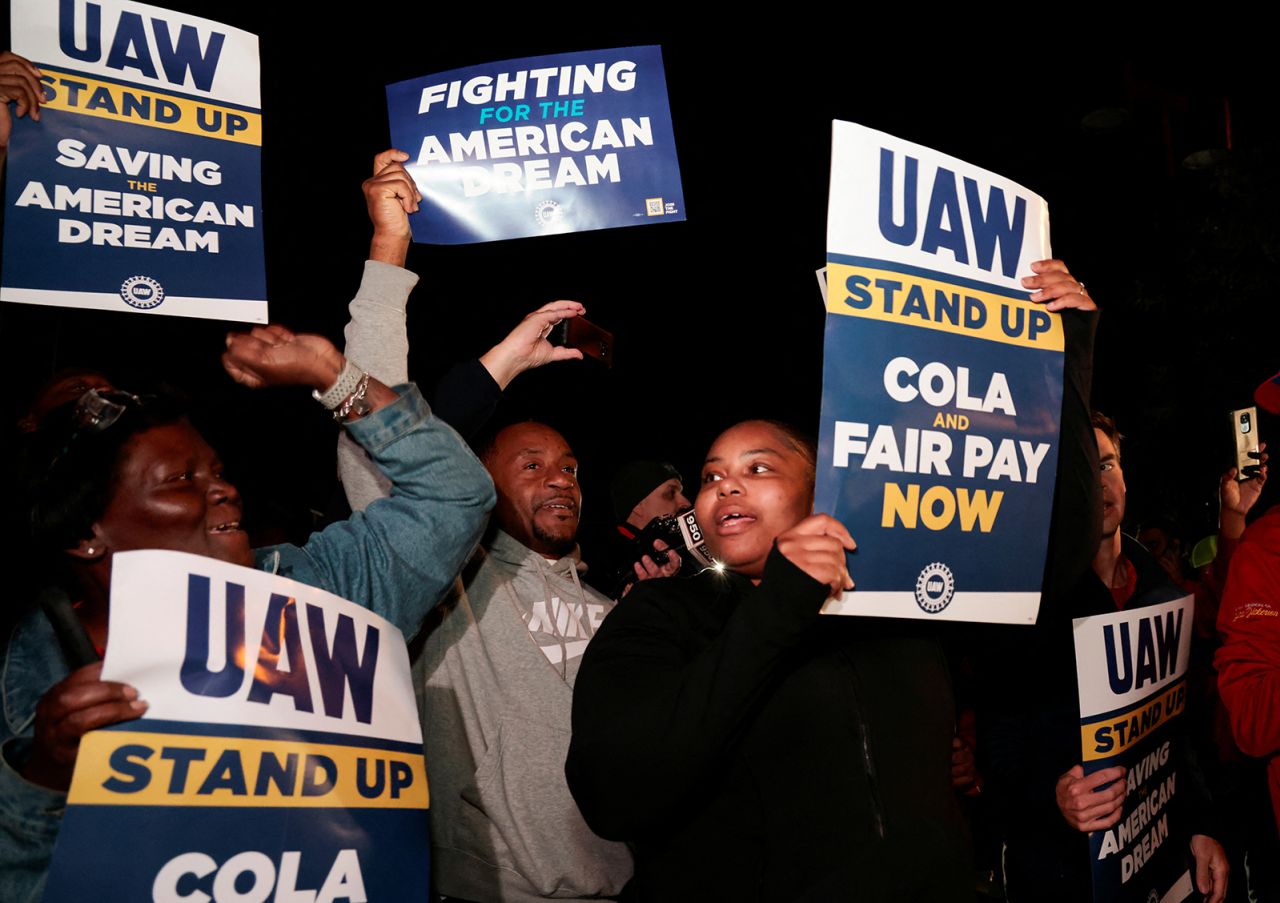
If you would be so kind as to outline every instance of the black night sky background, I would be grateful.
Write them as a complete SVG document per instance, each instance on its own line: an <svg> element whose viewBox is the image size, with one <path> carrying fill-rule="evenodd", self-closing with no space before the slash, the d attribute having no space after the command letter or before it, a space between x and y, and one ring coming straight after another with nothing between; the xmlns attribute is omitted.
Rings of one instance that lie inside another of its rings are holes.
<svg viewBox="0 0 1280 903"><path fill-rule="evenodd" d="M484 352L529 311L550 299L575 298L617 339L617 363L609 372L593 362L562 364L524 375L509 389L500 417L545 419L569 437L581 460L587 527L604 522L610 473L634 456L671 459L693 485L702 456L717 431L745 417L775 417L817 432L824 313L813 271L823 264L831 119L848 119L937 149L1016 180L1049 201L1054 248L1104 309L1095 361L1094 404L1116 417L1124 434L1130 522L1176 515L1194 538L1215 528L1217 478L1230 464L1226 411L1250 404L1253 387L1280 369L1272 312L1280 247L1277 219L1280 137L1273 100L1277 82L1264 56L1225 49L1211 53L1147 41L1069 41L1055 52L980 53L958 36L913 48L866 40L837 53L819 23L787 29L771 22L699 29L657 12L567 30L511 21L495 30L456 27L464 11L350 9L342 18L292 4L169 3L261 36L264 128L262 213L272 320L340 340L348 303L358 284L370 232L360 189L374 153L388 145L385 84L484 61L642 44L662 45L688 221L468 246L413 246L407 265L423 277L410 303L411 374L429 384L455 360ZM304 538L311 510L327 510L334 492L334 425L302 390L253 393L232 385L217 361L229 323L5 304L0 309L6 416L15 419L33 388L57 368L87 363L132 388L164 379L194 396L199 421L245 494L257 539ZM1275 436L1276 420L1262 417L1261 438Z"/></svg>

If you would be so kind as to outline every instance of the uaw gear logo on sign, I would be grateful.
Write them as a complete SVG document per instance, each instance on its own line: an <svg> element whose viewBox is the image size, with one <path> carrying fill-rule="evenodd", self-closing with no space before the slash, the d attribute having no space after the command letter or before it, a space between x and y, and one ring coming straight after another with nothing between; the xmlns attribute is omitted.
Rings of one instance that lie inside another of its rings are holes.
<svg viewBox="0 0 1280 903"><path fill-rule="evenodd" d="M160 305L165 297L164 289L158 281L150 277L140 275L127 278L121 285L120 294L125 303L137 309L144 310L150 310Z"/></svg>
<svg viewBox="0 0 1280 903"><path fill-rule="evenodd" d="M925 567L921 572L916 582L915 597L920 608L929 614L935 614L945 609L950 603L954 595L955 585L953 574L944 563L934 562Z"/></svg>
<svg viewBox="0 0 1280 903"><path fill-rule="evenodd" d="M564 213L561 207L556 201L548 199L537 204L534 209L534 219L541 226L545 227L559 224L563 221Z"/></svg>

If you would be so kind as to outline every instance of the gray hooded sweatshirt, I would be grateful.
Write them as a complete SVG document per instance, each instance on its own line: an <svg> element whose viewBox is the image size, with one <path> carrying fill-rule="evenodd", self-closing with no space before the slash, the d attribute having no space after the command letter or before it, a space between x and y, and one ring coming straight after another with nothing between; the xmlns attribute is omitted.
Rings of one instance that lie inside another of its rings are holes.
<svg viewBox="0 0 1280 903"><path fill-rule="evenodd" d="M614 603L580 582L577 554L550 561L499 530L487 550L479 549L462 574L464 588L441 604L442 620L430 633L414 665L430 779L434 876L439 892L471 900L532 901L550 897L567 900L616 896L632 873L632 860L626 845L602 840L587 827L567 788L563 765L569 748L572 684L588 640Z"/></svg>
<svg viewBox="0 0 1280 903"><path fill-rule="evenodd" d="M568 900L617 895L633 872L631 855L625 845L602 840L587 827L568 791L564 770L570 738L572 686L585 644L614 603L581 583L577 553L553 562L543 558L499 530L489 550L476 549L453 593L440 604L441 618L414 662L429 780L434 884L440 893L475 901L533 901L549 898ZM369 260L346 329L348 357L388 386L407 381L406 302L418 277L401 268ZM339 469L351 508L359 511L391 489L374 464L343 432L338 444Z"/></svg>

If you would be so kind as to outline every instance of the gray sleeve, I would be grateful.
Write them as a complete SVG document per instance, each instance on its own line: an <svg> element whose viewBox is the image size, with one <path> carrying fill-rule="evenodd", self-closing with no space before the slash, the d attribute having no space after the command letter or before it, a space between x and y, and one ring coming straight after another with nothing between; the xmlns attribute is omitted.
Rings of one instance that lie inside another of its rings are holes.
<svg viewBox="0 0 1280 903"><path fill-rule="evenodd" d="M408 382L408 342L406 324L406 307L409 294L419 279L416 275L400 267L371 260L366 262L362 283L349 307L351 318L345 329L346 344L344 353L352 362L386 385L393 386ZM366 452L343 431L339 436L337 454L339 476L352 511L361 511L372 502L390 495L391 484L374 464Z"/></svg>

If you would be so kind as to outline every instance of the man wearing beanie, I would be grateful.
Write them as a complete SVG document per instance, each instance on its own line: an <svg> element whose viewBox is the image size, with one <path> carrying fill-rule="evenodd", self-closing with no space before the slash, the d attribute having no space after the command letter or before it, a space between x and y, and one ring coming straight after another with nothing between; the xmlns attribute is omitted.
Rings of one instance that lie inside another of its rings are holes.
<svg viewBox="0 0 1280 903"><path fill-rule="evenodd" d="M654 561L655 548L639 548L638 535L657 517L673 515L691 508L691 502L685 497L679 472L669 463L650 460L636 460L624 464L616 473L611 483L610 492L615 525L594 555L595 564L588 577L593 586L613 598L619 598L634 580L674 573L679 566L677 553L669 552L671 563L663 567Z"/></svg>

